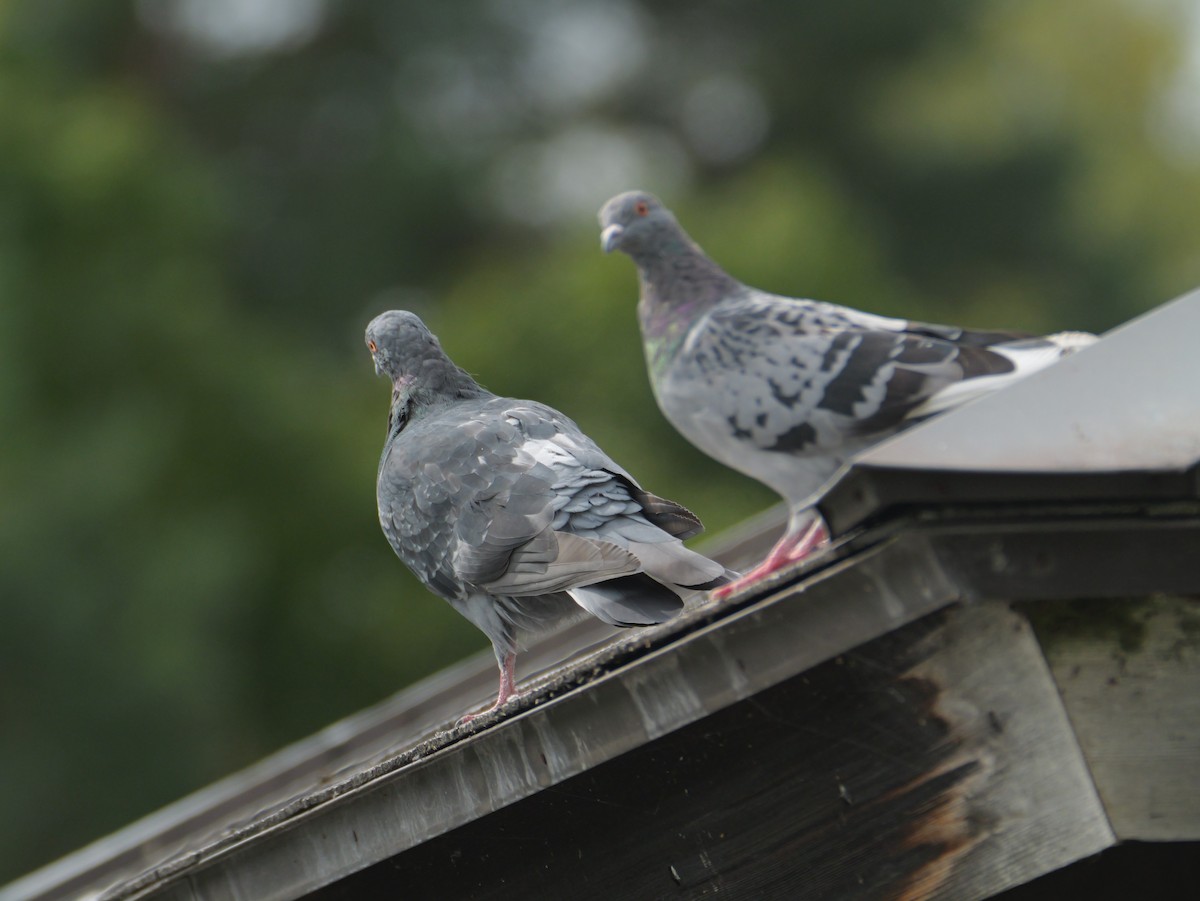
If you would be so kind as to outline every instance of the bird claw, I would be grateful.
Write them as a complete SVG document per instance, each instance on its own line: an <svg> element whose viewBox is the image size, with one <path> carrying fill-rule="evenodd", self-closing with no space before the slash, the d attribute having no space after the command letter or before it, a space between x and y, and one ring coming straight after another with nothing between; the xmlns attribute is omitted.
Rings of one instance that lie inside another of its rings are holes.
<svg viewBox="0 0 1200 901"><path fill-rule="evenodd" d="M514 692L507 695L489 707L476 713L468 713L459 718L456 725L463 726L478 718L483 717L506 705L510 701L519 696Z"/></svg>

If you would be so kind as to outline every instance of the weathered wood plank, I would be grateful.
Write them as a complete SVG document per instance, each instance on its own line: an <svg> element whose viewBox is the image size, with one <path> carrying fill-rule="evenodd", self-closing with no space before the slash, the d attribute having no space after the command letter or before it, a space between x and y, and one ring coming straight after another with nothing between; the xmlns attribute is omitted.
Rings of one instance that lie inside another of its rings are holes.
<svg viewBox="0 0 1200 901"><path fill-rule="evenodd" d="M1113 840L1044 660L1024 618L997 602L936 613L501 810L476 820L310 895L319 899L395 896L408 898L671 897L866 899L981 898L1098 851Z"/></svg>
<svg viewBox="0 0 1200 901"><path fill-rule="evenodd" d="M1166 840L1200 840L1200 600L1153 596L1142 601L1087 601L1028 605L1031 616L1113 828L1121 839Z"/></svg>

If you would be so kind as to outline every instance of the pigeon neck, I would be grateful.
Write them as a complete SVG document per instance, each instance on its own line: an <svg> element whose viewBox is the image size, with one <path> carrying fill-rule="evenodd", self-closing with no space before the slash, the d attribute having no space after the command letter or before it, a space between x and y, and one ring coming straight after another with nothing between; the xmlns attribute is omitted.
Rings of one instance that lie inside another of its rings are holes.
<svg viewBox="0 0 1200 901"><path fill-rule="evenodd" d="M681 246L652 254L640 254L634 257L639 272L640 298L638 310L648 361L652 373L658 374L667 366L684 341L691 325L724 298L741 286L685 235L681 235Z"/></svg>
<svg viewBox="0 0 1200 901"><path fill-rule="evenodd" d="M430 408L467 399L492 397L491 393L481 386L465 371L448 361L436 361L433 365L426 365L420 377L401 376L394 382L391 408L389 413L388 430L389 439L397 434L411 421L420 419Z"/></svg>
<svg viewBox="0 0 1200 901"><path fill-rule="evenodd" d="M488 390L484 388L467 372L450 362L444 381L439 387L436 393L439 400L447 400L452 401L493 396Z"/></svg>

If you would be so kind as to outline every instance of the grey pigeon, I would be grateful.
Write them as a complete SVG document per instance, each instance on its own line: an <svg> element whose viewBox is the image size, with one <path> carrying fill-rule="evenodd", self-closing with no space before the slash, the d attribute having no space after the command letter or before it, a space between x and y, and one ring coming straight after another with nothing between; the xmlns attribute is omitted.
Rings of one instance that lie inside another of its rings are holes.
<svg viewBox="0 0 1200 901"><path fill-rule="evenodd" d="M394 383L386 437L378 472L377 495L381 527L398 556L429 589L444 598L490 638L501 673L496 708L515 693L515 662L518 632L537 631L584 611L614 626L641 626L664 622L681 610L684 592L728 580L723 566L683 546L682 539L701 533L701 522L685 508L647 492L563 414L543 404L493 395L447 357L435 335L411 312L391 311L376 317L366 329L366 341L377 371Z"/></svg>
<svg viewBox="0 0 1200 901"><path fill-rule="evenodd" d="M828 542L828 530L813 507L846 459L914 423L1006 385L1095 340L1082 332L1037 338L1011 332L978 331L879 316L828 303L774 295L741 284L707 256L657 198L645 192L628 192L610 199L599 212L603 250L628 253L638 268L640 294L638 312L652 389L663 414L682 435L711 457L766 484L785 498L790 510L787 532L759 567L714 592L720 598L753 584Z"/></svg>

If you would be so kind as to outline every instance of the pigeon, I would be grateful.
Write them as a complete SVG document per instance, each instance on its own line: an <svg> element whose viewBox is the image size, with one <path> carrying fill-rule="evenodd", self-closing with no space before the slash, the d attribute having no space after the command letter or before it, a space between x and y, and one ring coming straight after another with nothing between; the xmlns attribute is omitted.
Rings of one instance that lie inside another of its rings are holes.
<svg viewBox="0 0 1200 901"><path fill-rule="evenodd" d="M767 485L787 501L790 518L784 535L760 565L713 591L717 600L743 590L829 544L829 531L814 507L846 460L909 426L1009 384L1096 340L1094 335L1073 331L1039 338L1015 332L979 331L881 316L825 302L779 296L744 285L725 272L683 230L672 213L652 194L635 190L611 198L599 211L603 251L622 250L637 264L640 293L638 311L651 387L662 413L685 438L714 459Z"/></svg>
<svg viewBox="0 0 1200 901"><path fill-rule="evenodd" d="M685 547L682 541L703 531L699 519L683 507L646 491L561 412L536 402L496 396L454 363L419 317L408 311L389 311L369 322L365 337L378 374L387 375L393 385L387 432L377 476L378 511L382 530L399 558L427 588L446 600L491 640L501 675L494 710L516 694L515 667L518 635L540 631L587 613L613 626L643 626L665 622L683 609L682 596L691 590L706 589L732 578L723 565Z"/></svg>

